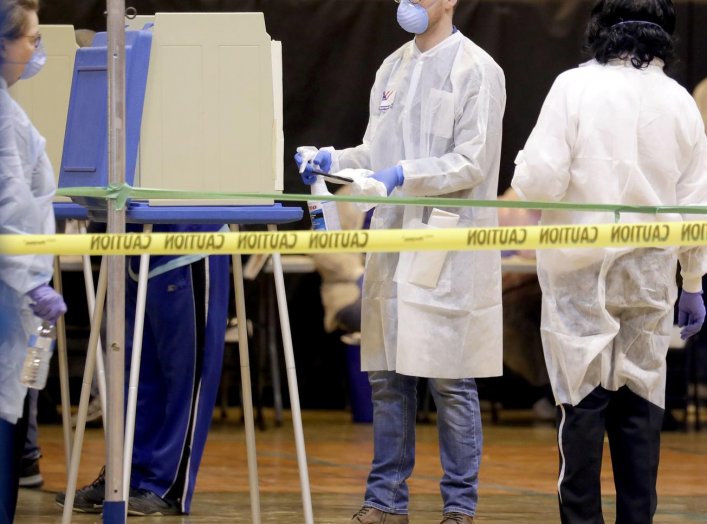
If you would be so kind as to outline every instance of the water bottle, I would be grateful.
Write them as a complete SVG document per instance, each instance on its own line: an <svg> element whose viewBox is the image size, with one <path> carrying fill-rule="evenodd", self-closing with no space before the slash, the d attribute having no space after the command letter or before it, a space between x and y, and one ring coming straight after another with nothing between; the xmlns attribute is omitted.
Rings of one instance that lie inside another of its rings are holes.
<svg viewBox="0 0 707 524"><path fill-rule="evenodd" d="M341 229L338 213L335 201L326 200L308 201L309 212L313 231L337 230ZM319 196L333 196L328 190L325 181L321 176L317 176L316 182L310 186L312 195Z"/></svg>
<svg viewBox="0 0 707 524"><path fill-rule="evenodd" d="M29 388L41 390L45 387L48 374L49 366L56 339L56 332L55 325L47 321L43 321L34 334L29 337L27 352L21 375L21 383Z"/></svg>

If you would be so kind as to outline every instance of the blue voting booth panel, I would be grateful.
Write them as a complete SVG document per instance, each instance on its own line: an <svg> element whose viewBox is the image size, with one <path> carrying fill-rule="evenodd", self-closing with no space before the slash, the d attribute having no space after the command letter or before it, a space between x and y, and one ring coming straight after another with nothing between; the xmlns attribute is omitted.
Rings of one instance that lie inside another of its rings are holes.
<svg viewBox="0 0 707 524"><path fill-rule="evenodd" d="M346 351L347 372L349 387L349 392L353 423L368 423L372 422L373 416L372 391L368 378L368 373L361 371L360 344L346 344Z"/></svg>
<svg viewBox="0 0 707 524"><path fill-rule="evenodd" d="M107 62L108 54L106 33L98 33L94 39L92 47L80 48L77 52L74 69L60 173L58 184L60 188L84 187L107 187L109 178L108 147L108 75ZM126 47L126 99L125 103L126 121L126 142L125 146L126 164L125 181L131 185L134 179L148 71L152 36L151 31L126 31L125 37ZM80 197L73 197L76 202L90 208L106 208L105 200Z"/></svg>
<svg viewBox="0 0 707 524"><path fill-rule="evenodd" d="M84 220L88 220L88 210L82 206L79 205L72 202L53 202L54 215L56 220L67 220L71 219Z"/></svg>

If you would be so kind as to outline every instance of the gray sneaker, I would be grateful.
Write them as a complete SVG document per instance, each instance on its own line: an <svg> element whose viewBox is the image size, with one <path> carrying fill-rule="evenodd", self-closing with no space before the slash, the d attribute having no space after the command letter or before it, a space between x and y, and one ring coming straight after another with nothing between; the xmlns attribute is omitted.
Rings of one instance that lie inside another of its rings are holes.
<svg viewBox="0 0 707 524"><path fill-rule="evenodd" d="M130 496L128 502L128 515L137 516L157 516L180 515L181 511L179 504L175 501L163 499L153 492L145 489L131 489Z"/></svg>
<svg viewBox="0 0 707 524"><path fill-rule="evenodd" d="M86 420L86 427L98 427L102 426L102 407L99 397L92 397L88 405ZM75 429L78 419L78 413L71 416L71 424Z"/></svg>
<svg viewBox="0 0 707 524"><path fill-rule="evenodd" d="M105 467L103 467L98 476L92 483L78 490L74 496L73 511L85 513L101 513L105 496ZM62 507L64 506L66 495L63 491L56 495L55 500L58 505Z"/></svg>
<svg viewBox="0 0 707 524"><path fill-rule="evenodd" d="M472 516L457 512L451 512L443 514L443 518L440 524L473 524L474 520Z"/></svg>
<svg viewBox="0 0 707 524"><path fill-rule="evenodd" d="M351 524L408 524L408 515L404 514L396 514L384 512L375 508L363 506L352 518Z"/></svg>

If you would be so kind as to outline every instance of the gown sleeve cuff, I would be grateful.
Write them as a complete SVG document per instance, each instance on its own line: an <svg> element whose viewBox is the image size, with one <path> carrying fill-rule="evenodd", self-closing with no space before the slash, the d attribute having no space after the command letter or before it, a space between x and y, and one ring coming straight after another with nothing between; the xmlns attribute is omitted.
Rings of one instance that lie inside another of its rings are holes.
<svg viewBox="0 0 707 524"><path fill-rule="evenodd" d="M702 291L702 281L701 277L697 277L685 278L683 276L682 289L689 292L696 293Z"/></svg>

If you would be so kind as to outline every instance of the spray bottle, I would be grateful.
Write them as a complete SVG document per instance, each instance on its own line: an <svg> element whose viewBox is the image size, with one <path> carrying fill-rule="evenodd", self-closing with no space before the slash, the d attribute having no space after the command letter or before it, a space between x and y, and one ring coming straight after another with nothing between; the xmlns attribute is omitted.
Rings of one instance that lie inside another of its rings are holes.
<svg viewBox="0 0 707 524"><path fill-rule="evenodd" d="M326 183L323 177L319 175L316 179L315 183L310 186L312 196L324 197L324 200L316 200L308 201L309 212L313 231L327 231L340 230L341 228L337 209L336 202L325 198L333 195L328 190Z"/></svg>

